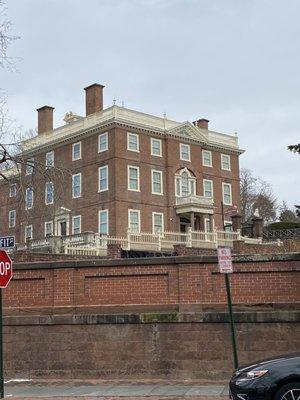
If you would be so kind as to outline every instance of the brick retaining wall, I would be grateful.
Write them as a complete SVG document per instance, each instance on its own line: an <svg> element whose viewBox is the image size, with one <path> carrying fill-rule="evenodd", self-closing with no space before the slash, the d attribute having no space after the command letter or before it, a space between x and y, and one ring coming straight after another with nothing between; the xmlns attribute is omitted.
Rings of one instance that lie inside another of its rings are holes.
<svg viewBox="0 0 300 400"><path fill-rule="evenodd" d="M167 307L188 310L198 310L205 307L226 305L226 296L223 277L218 271L216 256L186 256L184 257L167 257L161 258L72 261L26 263L14 264L14 275L10 284L4 291L4 305L6 313L29 308L86 307L125 307L144 306ZM300 303L299 278L300 254L284 254L280 255L250 256L234 256L234 272L231 276L232 296L235 305L250 305L271 304L276 305Z"/></svg>

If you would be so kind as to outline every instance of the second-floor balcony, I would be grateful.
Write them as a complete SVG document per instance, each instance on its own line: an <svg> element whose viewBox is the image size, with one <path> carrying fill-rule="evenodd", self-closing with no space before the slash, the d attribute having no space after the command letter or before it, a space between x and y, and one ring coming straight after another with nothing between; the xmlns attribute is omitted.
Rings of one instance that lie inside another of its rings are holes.
<svg viewBox="0 0 300 400"><path fill-rule="evenodd" d="M214 203L213 202L213 198L202 196L193 195L190 195L186 196L176 197L175 207L176 209L177 214L180 214L188 212L195 212L207 214L213 214L213 207Z"/></svg>

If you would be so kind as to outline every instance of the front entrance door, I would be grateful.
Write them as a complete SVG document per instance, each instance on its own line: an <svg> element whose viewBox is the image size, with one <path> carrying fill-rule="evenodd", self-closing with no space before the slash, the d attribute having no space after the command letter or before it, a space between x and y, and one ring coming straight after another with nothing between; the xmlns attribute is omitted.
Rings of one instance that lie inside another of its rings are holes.
<svg viewBox="0 0 300 400"><path fill-rule="evenodd" d="M67 224L66 219L62 219L64 220L59 220L58 223L58 236L66 236L67 234Z"/></svg>
<svg viewBox="0 0 300 400"><path fill-rule="evenodd" d="M181 217L180 220L180 231L181 233L185 233L187 232L188 228L190 225L190 220L184 217Z"/></svg>

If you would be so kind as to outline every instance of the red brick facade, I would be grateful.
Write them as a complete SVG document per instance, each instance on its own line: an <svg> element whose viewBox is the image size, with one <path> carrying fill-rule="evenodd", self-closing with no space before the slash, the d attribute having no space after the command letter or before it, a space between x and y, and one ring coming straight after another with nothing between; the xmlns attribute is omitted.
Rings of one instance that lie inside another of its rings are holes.
<svg viewBox="0 0 300 400"><path fill-rule="evenodd" d="M99 232L98 212L102 210L108 210L109 235L125 236L128 226L128 209L139 210L141 218L140 229L145 232L153 232L153 212L164 214L164 230L180 231L180 217L175 209L175 173L186 167L196 179L196 195L203 196L203 179L213 180L214 222L216 227L222 227L221 209L222 191L222 183L231 183L232 195L232 204L240 208L239 181L239 162L238 157L241 152L238 148L234 149L229 146L227 150L198 142L189 138L159 133L154 129L125 126L116 120L109 124L96 126L85 135L79 136L80 131L76 132L73 138L42 147L35 147L31 153L27 151L25 159L33 156L37 171L28 176L24 175L24 166L21 178L17 183L19 188L17 197L9 197L9 184L2 181L0 211L1 226L0 235L15 235L18 243L24 242L25 226L33 225L33 239L43 238L45 234L45 222L54 221L54 234L59 235L55 230L60 211L65 210L63 217L67 222L67 234L72 234L72 216L81 216L81 231ZM140 191L128 191L128 165L139 167ZM151 169L162 171L163 195L152 194ZM100 108L92 104L101 97L92 95L88 99L88 112L97 111L84 119L89 123L96 116L101 116L102 102ZM102 166L108 166L108 190L99 192L98 169ZM81 173L81 197L72 199L72 175ZM34 189L33 209L25 211L24 206L25 189L31 185ZM139 142L139 152L127 149L127 132L137 133ZM45 184L50 181L54 183L54 204L45 205ZM108 150L98 153L98 136L106 131L108 135ZM162 156L151 155L151 138L161 139ZM190 148L190 161L180 161L180 143L188 144ZM202 149L208 149L212 154L212 167L203 166L202 157ZM55 168L44 169L46 153L53 150ZM72 160L72 145L81 141L81 158L75 161ZM230 172L221 168L221 154L230 155ZM16 210L17 219L16 228L9 228L9 210ZM205 214L198 214L197 228L203 230ZM47 132L47 136L56 134L56 130ZM184 215L188 223L193 223L188 221L189 215Z"/></svg>

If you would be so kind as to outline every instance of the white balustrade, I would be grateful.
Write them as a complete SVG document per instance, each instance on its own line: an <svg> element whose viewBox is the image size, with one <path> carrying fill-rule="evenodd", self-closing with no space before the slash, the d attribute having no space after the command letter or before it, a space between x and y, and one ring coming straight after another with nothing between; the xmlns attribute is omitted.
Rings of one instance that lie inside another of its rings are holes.
<svg viewBox="0 0 300 400"><path fill-rule="evenodd" d="M119 244L123 250L139 250L150 251L173 250L174 245L184 245L188 247L205 248L216 248L219 246L224 246L233 247L233 242L237 240L241 240L246 243L253 244L262 244L262 238L255 239L241 236L239 232L215 230L210 232L204 231L195 231L190 228L185 232L165 231L157 234L149 232L132 232L128 229L126 237L111 236L90 232L62 237L55 236L39 239L31 240L25 245L18 245L17 249L23 248L36 249L54 246L53 250L59 252L62 248L66 254L103 255L107 254L107 246L110 244Z"/></svg>

